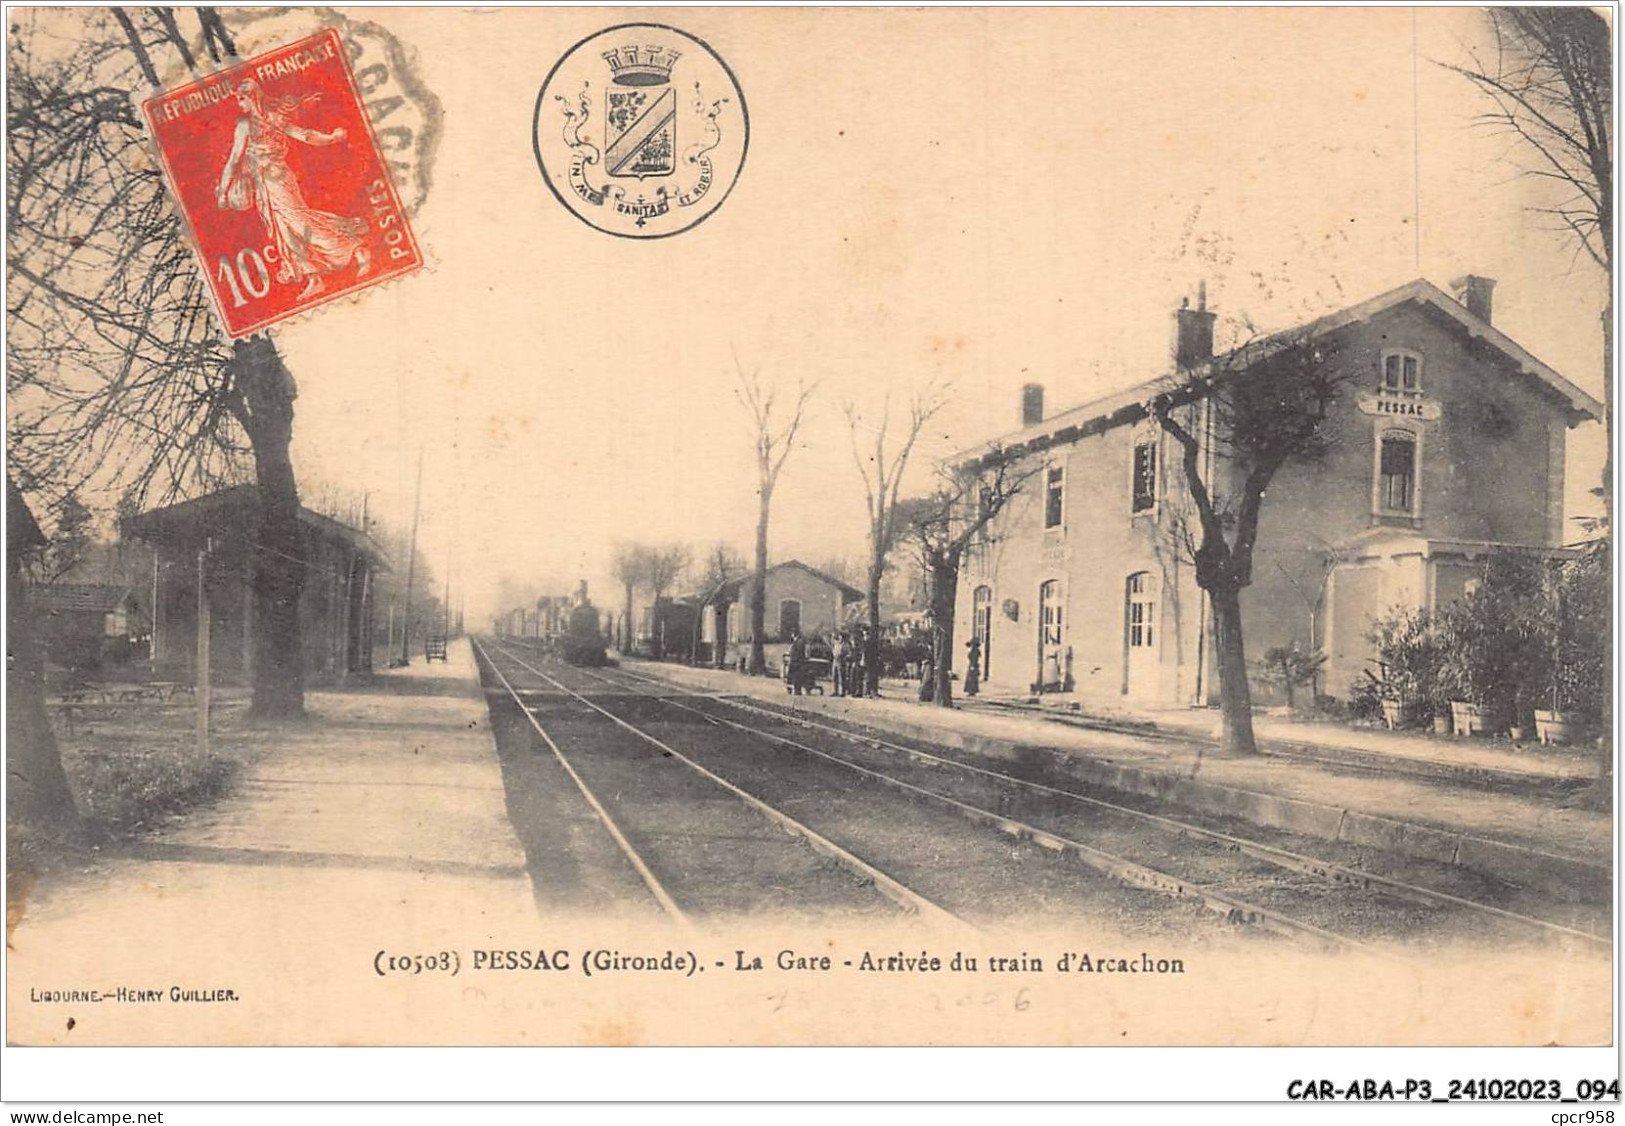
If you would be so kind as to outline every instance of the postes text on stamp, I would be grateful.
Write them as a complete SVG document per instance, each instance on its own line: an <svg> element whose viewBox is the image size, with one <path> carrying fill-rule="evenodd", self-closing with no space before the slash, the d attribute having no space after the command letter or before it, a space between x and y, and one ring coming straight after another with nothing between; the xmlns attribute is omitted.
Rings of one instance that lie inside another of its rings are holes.
<svg viewBox="0 0 1625 1126"><path fill-rule="evenodd" d="M338 33L332 29L265 53L145 101L142 113L157 144L168 181L189 228L220 317L231 338L242 338L303 311L421 268L424 260L378 145Z"/></svg>
<svg viewBox="0 0 1625 1126"><path fill-rule="evenodd" d="M532 131L536 156L547 185L562 204L585 223L615 236L658 239L688 230L712 214L728 196L743 167L749 136L746 103L733 72L709 44L666 25L639 23L610 27L577 43L553 66L538 95Z"/></svg>

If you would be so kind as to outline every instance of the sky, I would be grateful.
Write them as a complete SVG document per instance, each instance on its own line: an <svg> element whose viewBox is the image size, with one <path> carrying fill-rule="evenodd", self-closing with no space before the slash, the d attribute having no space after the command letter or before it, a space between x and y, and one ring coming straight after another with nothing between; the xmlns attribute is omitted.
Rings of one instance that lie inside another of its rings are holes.
<svg viewBox="0 0 1625 1126"><path fill-rule="evenodd" d="M735 395L741 365L785 387L817 381L809 414L774 501L773 558L860 557L865 505L842 406L851 401L868 416L928 385L951 386L951 400L924 437L911 484L924 488L929 461L1016 427L1021 384L1042 382L1051 413L1163 373L1169 357L1173 309L1203 281L1219 315L1280 329L1423 276L1441 285L1467 271L1496 277L1495 324L1590 393L1601 396L1601 275L1529 214L1531 182L1516 175L1512 142L1472 124L1484 104L1464 80L1440 68L1482 37L1481 12L1458 9L1216 10L1142 9L372 10L365 12L414 51L416 76L443 104L444 129L416 229L433 265L426 272L277 330L300 387L294 449L300 479L367 493L371 512L409 522L417 455L425 457L422 540L437 570L450 560L474 621L491 611L503 576L538 590L568 591L582 577L610 603L607 557L616 538L751 545L756 505L751 432ZM651 242L612 238L581 223L548 192L531 150L532 111L544 76L569 45L609 24L642 18L671 22L710 43L732 66L750 108L750 150L734 193L703 225ZM1599 427L1570 432L1571 514L1603 465Z"/></svg>

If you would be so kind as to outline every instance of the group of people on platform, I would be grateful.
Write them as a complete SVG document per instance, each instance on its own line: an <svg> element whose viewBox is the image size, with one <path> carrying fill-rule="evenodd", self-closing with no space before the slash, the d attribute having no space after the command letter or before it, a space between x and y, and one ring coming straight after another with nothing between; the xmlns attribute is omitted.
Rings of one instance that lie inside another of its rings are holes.
<svg viewBox="0 0 1625 1126"><path fill-rule="evenodd" d="M851 630L838 631L832 641L832 660L831 671L834 695L839 696L862 696L871 694L868 658L867 627L858 626ZM875 687L874 694L878 694L878 671L874 679Z"/></svg>
<svg viewBox="0 0 1625 1126"><path fill-rule="evenodd" d="M859 696L878 695L879 669L871 677L870 660L879 660L878 645L872 659L867 643L867 628L861 625L835 632L828 647L828 672L834 696ZM813 654L808 638L797 632L792 639L782 667L782 674L788 691L795 695L809 694L815 687L821 694L824 657ZM972 697L978 693L981 667L981 641L974 635L966 644L968 664L964 679L964 693ZM933 659L929 655L921 662L919 698L923 701L933 700L935 691L935 672Z"/></svg>
<svg viewBox="0 0 1625 1126"><path fill-rule="evenodd" d="M857 626L847 630L837 631L829 643L828 672L835 696L862 696L872 694L868 647L865 643L867 632L865 627ZM809 692L816 686L822 691L818 681L823 671L824 658L812 656L807 638L798 633L792 639L783 667L783 674L788 690L793 694L800 695ZM872 680L878 684L878 674Z"/></svg>

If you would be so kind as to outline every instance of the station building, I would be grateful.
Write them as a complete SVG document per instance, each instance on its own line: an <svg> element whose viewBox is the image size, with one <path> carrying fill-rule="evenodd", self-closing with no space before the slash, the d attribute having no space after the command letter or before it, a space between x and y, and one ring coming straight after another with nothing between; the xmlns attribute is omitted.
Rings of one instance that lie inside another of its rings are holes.
<svg viewBox="0 0 1625 1126"><path fill-rule="evenodd" d="M247 683L251 676L255 652L254 574L259 547L254 540L260 519L260 500L257 486L243 485L133 516L124 522L123 534L148 544L154 553L151 581L151 659L156 670L180 680L193 678L199 625L198 590L201 568L210 641L211 674L222 683ZM387 566L382 552L366 533L307 508L300 508L306 577L300 605L306 673L316 679L344 676L373 669L376 573Z"/></svg>
<svg viewBox="0 0 1625 1126"><path fill-rule="evenodd" d="M768 567L765 577L765 644L784 647L796 635L830 637L845 623L846 607L864 596L861 591L823 571L793 559ZM698 609L700 620L701 659L719 665L732 665L752 644L750 606L755 579L752 573L727 581L706 595Z"/></svg>
<svg viewBox="0 0 1625 1126"><path fill-rule="evenodd" d="M52 582L38 586L32 592L33 608L37 616L36 636L51 663L85 669L124 665L146 654L151 625L139 599L130 587L115 583Z"/></svg>
<svg viewBox="0 0 1625 1126"><path fill-rule="evenodd" d="M982 681L992 693L1065 692L1085 701L1152 706L1202 705L1218 700L1211 606L1195 581L1184 523L1190 507L1178 442L1164 432L1147 408L1155 396L1221 370L1230 378L1266 378L1246 357L1268 355L1271 341L1308 343L1345 366L1324 432L1328 446L1316 460L1286 462L1266 489L1250 586L1242 592L1243 632L1251 665L1277 645L1328 655L1320 691L1341 698L1374 662L1369 633L1376 618L1397 607L1436 609L1470 588L1488 555L1506 551L1551 553L1564 542L1565 436L1575 424L1602 417L1602 405L1492 326L1493 280L1470 276L1454 284L1455 297L1422 279L1225 356L1212 355L1214 315L1204 305L1178 310L1172 369L1128 391L1046 417L1038 384L1024 387L1021 428L958 456L965 463L1000 448L1033 474L964 563L956 612L959 665L971 630L981 638ZM1220 496L1228 488L1213 406L1197 391L1181 417L1203 439L1202 463ZM1255 674L1256 699L1271 699Z"/></svg>

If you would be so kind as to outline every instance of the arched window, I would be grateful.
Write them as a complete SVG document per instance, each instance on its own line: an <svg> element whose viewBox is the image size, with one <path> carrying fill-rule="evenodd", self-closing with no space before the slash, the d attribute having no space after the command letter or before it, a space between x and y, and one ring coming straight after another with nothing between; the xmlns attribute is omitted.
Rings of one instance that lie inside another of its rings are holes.
<svg viewBox="0 0 1625 1126"><path fill-rule="evenodd" d="M1154 637L1155 585L1149 571L1132 574L1127 581L1128 601L1128 641L1130 648L1152 648L1156 642Z"/></svg>
<svg viewBox="0 0 1625 1126"><path fill-rule="evenodd" d="M1143 571L1129 575L1126 580L1125 635L1124 641L1126 653L1124 684L1125 693L1142 696L1156 691L1157 677L1159 631L1157 623L1157 579L1151 572Z"/></svg>
<svg viewBox="0 0 1625 1126"><path fill-rule="evenodd" d="M989 676L990 667L991 633L993 609L993 594L990 586L980 585L973 591L973 634L979 642L980 664L979 673L984 680Z"/></svg>
<svg viewBox="0 0 1625 1126"><path fill-rule="evenodd" d="M1040 591L1040 610L1041 644L1045 646L1059 646L1062 641L1063 632L1061 592L1059 580L1050 580L1042 584Z"/></svg>
<svg viewBox="0 0 1625 1126"><path fill-rule="evenodd" d="M1413 514L1416 506L1417 438L1411 431L1393 430L1382 433L1379 461L1378 502L1380 509L1385 512Z"/></svg>

